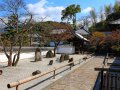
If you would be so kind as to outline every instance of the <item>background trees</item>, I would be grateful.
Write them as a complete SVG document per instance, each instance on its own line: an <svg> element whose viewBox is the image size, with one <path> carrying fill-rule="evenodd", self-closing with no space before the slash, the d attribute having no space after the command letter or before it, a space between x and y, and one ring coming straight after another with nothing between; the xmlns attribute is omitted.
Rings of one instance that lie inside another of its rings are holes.
<svg viewBox="0 0 120 90"><path fill-rule="evenodd" d="M105 13L106 17L110 14L112 13L112 9L111 5L106 5L105 8Z"/></svg>
<svg viewBox="0 0 120 90"><path fill-rule="evenodd" d="M72 31L72 29L70 25L63 23L51 22L51 24L54 28L52 32L51 30L51 33L49 35L50 40L53 41L55 46L54 47L54 57L56 54L56 50L58 46L60 43L61 42L63 42L72 37L71 29Z"/></svg>
<svg viewBox="0 0 120 90"><path fill-rule="evenodd" d="M112 25L114 24L111 24L111 21L116 21L114 20L120 19L120 3L118 2L116 2L113 6L109 5L107 5L103 8L105 9L101 9L100 13L99 12L96 16L96 19L100 19L100 21L101 22L97 22L94 26L94 24L88 29L93 32L96 31L101 31L99 32L104 31L112 31L116 29L120 29L120 25L118 24L114 25L116 24ZM100 14L100 18L99 17Z"/></svg>
<svg viewBox="0 0 120 90"><path fill-rule="evenodd" d="M61 42L63 42L72 37L72 36L71 32L72 28L71 26L65 23L54 22L52 21L48 21L46 22L42 22L36 23L33 27L34 33L36 34L37 33L39 37L40 35L40 42L43 42L43 45L47 44L49 42L53 42L54 44L54 57L56 54L56 50L58 46L60 43Z"/></svg>
<svg viewBox="0 0 120 90"><path fill-rule="evenodd" d="M117 54L120 53L120 30L116 30L108 33L106 32L97 32L99 31L94 32L90 38L90 43L95 46L96 52L98 53L99 52L103 53L104 51L104 53L108 52L112 52L113 54L113 52Z"/></svg>
<svg viewBox="0 0 120 90"><path fill-rule="evenodd" d="M120 2L116 2L113 8L114 12L119 12L120 10Z"/></svg>
<svg viewBox="0 0 120 90"><path fill-rule="evenodd" d="M47 21L49 22L36 22L33 24L32 33L32 34L37 35L37 36L39 40L39 45L40 47L45 45L46 44L48 43L46 42L50 42L50 38L49 40L48 35L51 31L52 29L53 31L53 26L50 25L52 24L48 24L51 22Z"/></svg>
<svg viewBox="0 0 120 90"><path fill-rule="evenodd" d="M93 26L94 25L96 24L96 20L97 16L95 10L96 9L92 9L90 12L90 16L92 17Z"/></svg>
<svg viewBox="0 0 120 90"><path fill-rule="evenodd" d="M119 32L120 30L120 26L119 24L115 25L116 24L111 24L111 20L112 21L119 19L120 19L120 6L119 2L117 2L113 5L115 6L108 5L104 7L104 11L101 10L101 12L105 12L104 15L105 13L106 20L101 19L101 21L97 23L95 24L97 25L92 25L89 30L93 33L93 34L90 39L90 41L95 47L97 51L105 52L103 51L110 52L120 52L120 48L119 50L120 45L119 40L120 36ZM103 17L100 13L101 17L102 19Z"/></svg>
<svg viewBox="0 0 120 90"><path fill-rule="evenodd" d="M3 47L3 50L5 54L8 59L8 66L16 66L20 58L20 54L21 50L24 40L25 36L26 36L25 34L31 27L29 25L32 18L32 14L27 11L25 7L25 5L23 1L24 0L4 0L1 5L2 5L2 12L6 13L8 16L1 18L0 19L4 24L6 28L4 29L6 30L1 36L0 41ZM18 47L16 51L13 50L13 47L16 46ZM23 19L21 22L21 18L22 18L26 16L27 16L27 19ZM7 19L4 19L5 18Z"/></svg>
<svg viewBox="0 0 120 90"><path fill-rule="evenodd" d="M97 31L93 33L91 38L91 42L96 45L99 44L99 45L104 43L105 34L103 32L99 32Z"/></svg>
<svg viewBox="0 0 120 90"><path fill-rule="evenodd" d="M62 11L62 16L61 20L67 20L65 19L69 20L67 21L68 23L70 19L71 21L72 20L74 30L76 30L76 13L82 12L81 11L80 5L77 5L73 4L67 7L63 10Z"/></svg>
<svg viewBox="0 0 120 90"><path fill-rule="evenodd" d="M112 32L112 37L111 35L112 39L112 47L111 47L114 52L116 52L117 55L120 55L120 30L117 30Z"/></svg>

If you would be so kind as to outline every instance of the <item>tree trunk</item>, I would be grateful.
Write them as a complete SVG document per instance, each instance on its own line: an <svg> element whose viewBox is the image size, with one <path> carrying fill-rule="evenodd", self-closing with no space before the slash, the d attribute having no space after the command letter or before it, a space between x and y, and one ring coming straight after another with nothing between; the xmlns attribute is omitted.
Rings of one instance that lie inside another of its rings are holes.
<svg viewBox="0 0 120 90"><path fill-rule="evenodd" d="M74 14L73 19L73 27L75 31L76 29L76 14Z"/></svg>
<svg viewBox="0 0 120 90"><path fill-rule="evenodd" d="M15 67L18 63L20 57L21 47L20 47L18 52L17 57L15 61L14 65Z"/></svg>
<svg viewBox="0 0 120 90"><path fill-rule="evenodd" d="M56 48L58 47L54 47L54 58L56 55Z"/></svg>
<svg viewBox="0 0 120 90"><path fill-rule="evenodd" d="M9 56L8 61L8 65L6 66L12 66L12 60L11 56Z"/></svg>
<svg viewBox="0 0 120 90"><path fill-rule="evenodd" d="M17 54L15 54L13 58L12 66L15 66L15 63Z"/></svg>
<svg viewBox="0 0 120 90"><path fill-rule="evenodd" d="M60 42L59 40L56 44L56 42L53 43L55 44L54 51L54 58L56 55L56 50Z"/></svg>
<svg viewBox="0 0 120 90"><path fill-rule="evenodd" d="M8 62L7 66L12 66L12 54L11 53L8 55L7 51L3 43L2 42L3 50L8 60Z"/></svg>
<svg viewBox="0 0 120 90"><path fill-rule="evenodd" d="M22 47L22 43L23 37L19 37L19 47L16 60L15 61L14 66L16 66L17 65L20 58L21 49Z"/></svg>

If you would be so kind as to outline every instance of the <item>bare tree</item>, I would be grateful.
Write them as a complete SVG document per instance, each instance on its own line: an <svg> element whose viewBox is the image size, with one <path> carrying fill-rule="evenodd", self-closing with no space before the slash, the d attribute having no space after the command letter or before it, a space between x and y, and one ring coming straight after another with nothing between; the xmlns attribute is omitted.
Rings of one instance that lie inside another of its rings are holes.
<svg viewBox="0 0 120 90"><path fill-rule="evenodd" d="M100 11L100 20L103 21L105 16L103 10L103 8L101 8Z"/></svg>
<svg viewBox="0 0 120 90"><path fill-rule="evenodd" d="M90 16L85 16L80 19L81 21L81 27L84 26L89 27L90 21Z"/></svg>
<svg viewBox="0 0 120 90"><path fill-rule="evenodd" d="M93 24L95 25L97 20L96 21L97 16L95 10L96 9L93 9L90 11L90 15L92 19Z"/></svg>
<svg viewBox="0 0 120 90"><path fill-rule="evenodd" d="M32 18L32 14L28 12L23 1L24 0L4 0L1 5L5 7L2 7L2 12L4 11L5 14L9 16L6 16L7 20L4 20L4 18L0 18L1 21L5 24L5 28L6 32L4 32L1 36L0 41L2 45L3 49L4 52L8 60L8 66L15 66L17 65L20 58L20 56L22 45L24 41L25 33L32 27L29 25ZM16 53L15 53L13 48L14 46L18 46L17 47ZM25 18L26 16L26 19L21 19L24 18Z"/></svg>
<svg viewBox="0 0 120 90"><path fill-rule="evenodd" d="M32 40L32 36L35 36L33 35L37 36L38 41L39 45L40 46L44 46L42 45L46 44L47 40L48 41L46 37L46 36L51 28L51 27L46 26L48 25L47 21L45 24L45 19L49 16L44 16L46 17L42 17L38 18L40 17L35 18L34 20L33 18L31 22L32 24L32 28L30 30L30 47L32 43L31 44ZM37 21L35 20L36 19L37 19Z"/></svg>

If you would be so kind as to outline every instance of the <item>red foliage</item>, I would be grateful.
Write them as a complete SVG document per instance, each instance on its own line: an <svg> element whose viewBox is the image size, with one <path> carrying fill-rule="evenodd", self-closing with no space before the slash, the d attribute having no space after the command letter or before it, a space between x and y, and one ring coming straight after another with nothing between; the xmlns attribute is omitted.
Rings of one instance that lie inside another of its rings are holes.
<svg viewBox="0 0 120 90"><path fill-rule="evenodd" d="M106 37L104 33L102 32L94 32L90 39L90 43L95 45L98 44L104 44L105 42L105 37Z"/></svg>
<svg viewBox="0 0 120 90"><path fill-rule="evenodd" d="M120 41L120 30L115 30L117 31L112 31L112 39L116 41Z"/></svg>
<svg viewBox="0 0 120 90"><path fill-rule="evenodd" d="M117 30L113 31L111 32L113 33L106 35L102 32L94 32L92 37L91 35L90 42L95 45L97 44L101 44L102 45L103 44L110 43L114 45L114 44L118 44L116 45L120 44L120 30Z"/></svg>
<svg viewBox="0 0 120 90"><path fill-rule="evenodd" d="M50 34L49 32L49 37L52 41L57 42L63 41L66 40L70 38L72 38L72 32L71 34L72 27L70 25L63 23L54 22L50 22L50 23L54 28L54 30L51 30ZM55 31L56 31L55 33L51 33ZM58 32L58 33L57 34L57 32Z"/></svg>

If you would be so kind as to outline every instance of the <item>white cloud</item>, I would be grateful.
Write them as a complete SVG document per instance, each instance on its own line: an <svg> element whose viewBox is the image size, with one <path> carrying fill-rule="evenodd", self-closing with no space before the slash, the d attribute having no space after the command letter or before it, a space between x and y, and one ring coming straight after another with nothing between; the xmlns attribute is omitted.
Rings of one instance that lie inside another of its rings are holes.
<svg viewBox="0 0 120 90"><path fill-rule="evenodd" d="M85 14L90 12L93 8L92 7L88 7L84 9L80 12L83 13Z"/></svg>
<svg viewBox="0 0 120 90"><path fill-rule="evenodd" d="M39 18L49 16L45 19L47 20L60 21L61 19L61 11L65 8L62 6L54 6L56 7L52 6L49 6L46 4L50 3L46 0L41 0L37 3L33 4L28 4L27 7L30 12L36 15L35 16L34 18L38 18L39 16Z"/></svg>

